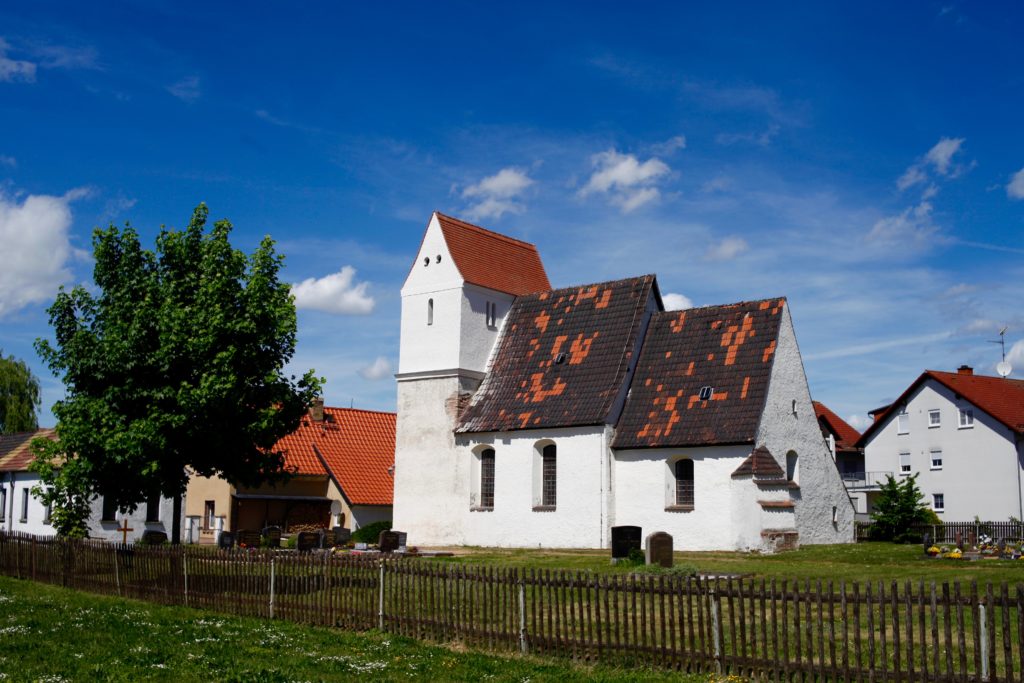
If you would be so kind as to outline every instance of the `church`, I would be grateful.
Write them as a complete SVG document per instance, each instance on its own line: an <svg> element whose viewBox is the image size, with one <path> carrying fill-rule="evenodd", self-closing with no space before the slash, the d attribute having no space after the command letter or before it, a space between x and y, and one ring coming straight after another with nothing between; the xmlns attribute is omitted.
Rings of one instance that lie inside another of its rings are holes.
<svg viewBox="0 0 1024 683"><path fill-rule="evenodd" d="M612 526L629 525L672 534L677 550L774 550L809 544L852 542L854 510L817 421L786 298L776 298L666 312L654 274L553 290L534 245L434 212L401 292L402 302L394 480L394 528L407 532L410 544L564 548L609 548Z"/></svg>

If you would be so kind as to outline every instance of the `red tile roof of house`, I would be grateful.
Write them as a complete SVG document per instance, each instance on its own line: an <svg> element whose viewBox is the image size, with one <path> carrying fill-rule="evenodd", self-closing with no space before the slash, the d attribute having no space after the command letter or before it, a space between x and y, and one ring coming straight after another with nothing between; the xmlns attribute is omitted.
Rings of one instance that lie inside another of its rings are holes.
<svg viewBox="0 0 1024 683"><path fill-rule="evenodd" d="M456 266L465 281L472 284L516 296L550 290L551 286L536 247L532 244L509 237L443 214L435 212L447 245Z"/></svg>
<svg viewBox="0 0 1024 683"><path fill-rule="evenodd" d="M888 420L894 411L904 406L906 401L921 384L930 379L935 381L951 390L1017 434L1024 434L1024 381L991 376L975 375L971 372L949 372L926 370L910 386L907 390L882 413L876 416L875 422L862 434L857 445L863 447L871 435Z"/></svg>
<svg viewBox="0 0 1024 683"><path fill-rule="evenodd" d="M486 377L463 413L456 431L466 433L603 424L609 417L614 401L623 391L630 360L639 346L645 310L652 295L657 297L657 288L653 274L636 278L561 289L518 297L510 310Z"/></svg>
<svg viewBox="0 0 1024 683"><path fill-rule="evenodd" d="M34 460L35 456L31 448L31 441L37 437L44 437L54 440L56 437L54 428L42 428L34 431L23 432L6 435L0 435L0 471L18 472L27 471L28 464Z"/></svg>
<svg viewBox="0 0 1024 683"><path fill-rule="evenodd" d="M396 413L325 407L324 423L316 423L320 431L315 442L316 452L329 474L351 505L393 505L393 496Z"/></svg>
<svg viewBox="0 0 1024 683"><path fill-rule="evenodd" d="M618 424L612 446L616 448L672 447L720 444L754 443L766 398L785 299L765 300L658 313L654 315L649 325L626 404ZM702 388L710 388L710 398L701 398Z"/></svg>
<svg viewBox="0 0 1024 683"><path fill-rule="evenodd" d="M817 401L813 401L815 413L820 423L824 421L827 428L836 439L836 451L853 451L857 450L856 444L860 437L860 433L823 404Z"/></svg>

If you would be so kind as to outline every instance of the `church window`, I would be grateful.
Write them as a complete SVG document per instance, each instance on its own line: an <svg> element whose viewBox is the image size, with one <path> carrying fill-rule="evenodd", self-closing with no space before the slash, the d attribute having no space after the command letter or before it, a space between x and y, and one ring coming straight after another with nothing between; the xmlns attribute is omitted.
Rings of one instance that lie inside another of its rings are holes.
<svg viewBox="0 0 1024 683"><path fill-rule="evenodd" d="M799 474L798 457L797 453L793 451L788 451L786 458L786 476L789 482L799 483Z"/></svg>
<svg viewBox="0 0 1024 683"><path fill-rule="evenodd" d="M116 509L113 498L108 496L104 496L103 499L101 516L103 521L114 521L116 517Z"/></svg>
<svg viewBox="0 0 1024 683"><path fill-rule="evenodd" d="M492 328L496 327L496 308L497 306L495 302L486 302L486 323L487 327Z"/></svg>
<svg viewBox="0 0 1024 683"><path fill-rule="evenodd" d="M427 324L428 326L433 324L434 312L434 302L432 298L428 299L427 314Z"/></svg>
<svg viewBox="0 0 1024 683"><path fill-rule="evenodd" d="M146 522L156 523L160 521L160 493L151 494L147 499Z"/></svg>
<svg viewBox="0 0 1024 683"><path fill-rule="evenodd" d="M555 507L557 499L556 491L557 467L556 447L553 443L544 447L542 455L542 484L543 488L542 493L542 505L546 507Z"/></svg>
<svg viewBox="0 0 1024 683"><path fill-rule="evenodd" d="M675 462L674 468L675 480L675 506L693 509L694 505L694 470L693 461L689 459L682 459Z"/></svg>
<svg viewBox="0 0 1024 683"><path fill-rule="evenodd" d="M494 508L495 477L495 451L492 449L487 449L481 452L480 459L480 507L485 508Z"/></svg>

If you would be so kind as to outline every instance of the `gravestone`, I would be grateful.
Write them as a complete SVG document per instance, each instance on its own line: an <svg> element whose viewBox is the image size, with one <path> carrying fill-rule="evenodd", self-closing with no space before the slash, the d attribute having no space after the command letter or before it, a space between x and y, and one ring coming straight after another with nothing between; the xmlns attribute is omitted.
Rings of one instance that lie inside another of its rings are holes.
<svg viewBox="0 0 1024 683"><path fill-rule="evenodd" d="M281 528L277 526L271 526L263 528L262 532L262 536L266 541L267 546L273 548L279 548L282 534Z"/></svg>
<svg viewBox="0 0 1024 683"><path fill-rule="evenodd" d="M224 551L233 547L235 541L234 534L230 532L223 531L219 533L218 542L218 547Z"/></svg>
<svg viewBox="0 0 1024 683"><path fill-rule="evenodd" d="M236 540L239 546L243 546L249 548L257 548L261 546L262 535L259 531L249 530L239 530L236 536Z"/></svg>
<svg viewBox="0 0 1024 683"><path fill-rule="evenodd" d="M665 532L653 532L647 536L645 543L645 560L648 565L658 565L667 568L673 567L673 537L669 534Z"/></svg>
<svg viewBox="0 0 1024 683"><path fill-rule="evenodd" d="M930 532L925 532L923 539L923 548L924 554L928 555L928 550L932 545L932 537Z"/></svg>
<svg viewBox="0 0 1024 683"><path fill-rule="evenodd" d="M146 545L158 545L166 543L168 540L168 536L164 531L156 530L145 530L142 535L141 542Z"/></svg>
<svg viewBox="0 0 1024 683"><path fill-rule="evenodd" d="M297 550L300 552L308 552L318 547L320 540L320 534L316 532L311 532L303 531L298 534L297 539Z"/></svg>
<svg viewBox="0 0 1024 683"><path fill-rule="evenodd" d="M611 542L612 562L627 558L633 550L641 550L642 536L642 531L641 527L635 526L619 526L611 528Z"/></svg>
<svg viewBox="0 0 1024 683"><path fill-rule="evenodd" d="M335 544L335 535L333 531L321 529L317 532L319 535L319 548L332 548Z"/></svg>
<svg viewBox="0 0 1024 683"><path fill-rule="evenodd" d="M963 546L963 532L957 531L955 535L955 541L956 547L962 550Z"/></svg>
<svg viewBox="0 0 1024 683"><path fill-rule="evenodd" d="M349 542L351 538L351 530L341 527L334 527L333 532L334 530L336 545L343 545Z"/></svg>
<svg viewBox="0 0 1024 683"><path fill-rule="evenodd" d="M382 531L379 536L378 541L379 550L383 553L391 553L398 549L399 545L399 537L398 533L391 531Z"/></svg>
<svg viewBox="0 0 1024 683"><path fill-rule="evenodd" d="M1000 555L1002 555L1006 548L1006 542L1005 538L1000 538L997 542L996 546Z"/></svg>
<svg viewBox="0 0 1024 683"><path fill-rule="evenodd" d="M397 534L398 540L398 548L403 548L407 547L407 532L396 531L392 530L393 533Z"/></svg>

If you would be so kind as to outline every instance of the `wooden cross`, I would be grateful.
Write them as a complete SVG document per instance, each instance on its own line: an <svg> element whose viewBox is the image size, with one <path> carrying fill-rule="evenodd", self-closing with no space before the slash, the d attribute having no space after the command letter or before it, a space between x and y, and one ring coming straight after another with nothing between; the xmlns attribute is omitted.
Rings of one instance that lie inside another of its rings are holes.
<svg viewBox="0 0 1024 683"><path fill-rule="evenodd" d="M135 530L132 528L128 527L128 522L127 518L123 518L122 528L117 528L116 531L123 533L123 544L127 544L128 533Z"/></svg>

